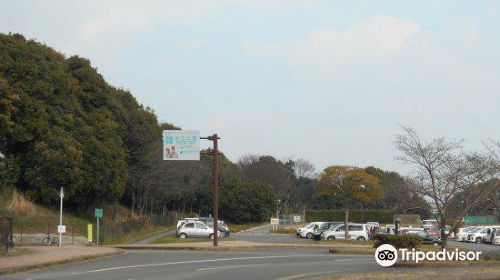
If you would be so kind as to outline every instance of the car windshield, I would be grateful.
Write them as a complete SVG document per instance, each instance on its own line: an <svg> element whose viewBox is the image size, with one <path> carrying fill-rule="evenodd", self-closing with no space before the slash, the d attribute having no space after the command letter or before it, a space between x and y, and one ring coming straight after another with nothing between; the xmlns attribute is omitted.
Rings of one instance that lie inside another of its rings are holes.
<svg viewBox="0 0 500 280"><path fill-rule="evenodd" d="M483 228L476 228L470 231L472 233L477 233L483 230Z"/></svg>

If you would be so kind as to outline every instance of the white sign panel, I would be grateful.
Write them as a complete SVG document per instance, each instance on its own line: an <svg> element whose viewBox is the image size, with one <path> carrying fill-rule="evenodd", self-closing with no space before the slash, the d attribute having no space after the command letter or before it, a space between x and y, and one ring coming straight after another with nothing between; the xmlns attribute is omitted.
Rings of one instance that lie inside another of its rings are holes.
<svg viewBox="0 0 500 280"><path fill-rule="evenodd" d="M175 130L163 130L163 160L200 160L200 135L199 131Z"/></svg>
<svg viewBox="0 0 500 280"><path fill-rule="evenodd" d="M277 218L271 218L271 225L279 225L279 219Z"/></svg>
<svg viewBox="0 0 500 280"><path fill-rule="evenodd" d="M58 233L66 233L66 226L64 225L59 225L58 228Z"/></svg>
<svg viewBox="0 0 500 280"><path fill-rule="evenodd" d="M302 221L301 216L294 216L293 219L294 222L297 223L301 222Z"/></svg>

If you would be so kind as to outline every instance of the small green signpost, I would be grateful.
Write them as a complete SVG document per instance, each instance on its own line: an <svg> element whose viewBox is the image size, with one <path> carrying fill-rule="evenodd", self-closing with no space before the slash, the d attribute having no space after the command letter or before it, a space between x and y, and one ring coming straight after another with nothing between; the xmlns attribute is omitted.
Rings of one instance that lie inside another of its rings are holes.
<svg viewBox="0 0 500 280"><path fill-rule="evenodd" d="M103 214L103 209L99 208L95 208L95 218L102 218Z"/></svg>
<svg viewBox="0 0 500 280"><path fill-rule="evenodd" d="M101 208L95 208L95 218L97 218L96 236L96 245L99 246L99 219L103 217L103 209Z"/></svg>

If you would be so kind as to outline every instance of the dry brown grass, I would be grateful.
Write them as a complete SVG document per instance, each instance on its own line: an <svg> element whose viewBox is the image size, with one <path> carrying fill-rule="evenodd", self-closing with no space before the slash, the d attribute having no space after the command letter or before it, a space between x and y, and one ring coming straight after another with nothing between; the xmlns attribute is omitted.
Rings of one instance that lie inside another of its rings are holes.
<svg viewBox="0 0 500 280"><path fill-rule="evenodd" d="M500 268L496 267L476 267L458 268L445 268L423 269L403 271L395 271L390 269L386 272L372 273L374 272L366 273L357 273L344 276L307 278L310 280L355 280L398 280L402 279L415 280L433 280L437 279L442 280L470 280L468 279L487 280L500 279Z"/></svg>
<svg viewBox="0 0 500 280"><path fill-rule="evenodd" d="M12 194L12 199L8 207L8 210L13 214L19 217L23 218L28 219L34 216L36 212L36 210L35 205L31 202L21 193L19 193L15 188Z"/></svg>

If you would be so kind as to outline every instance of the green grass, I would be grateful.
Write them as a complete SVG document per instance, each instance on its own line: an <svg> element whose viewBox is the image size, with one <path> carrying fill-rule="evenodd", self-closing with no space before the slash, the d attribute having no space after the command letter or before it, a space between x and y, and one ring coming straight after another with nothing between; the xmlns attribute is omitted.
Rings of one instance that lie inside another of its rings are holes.
<svg viewBox="0 0 500 280"><path fill-rule="evenodd" d="M169 229L170 228L162 227L154 227L150 228L145 228L137 231L133 231L132 233L125 235L127 234L114 235L108 236L104 238L104 244L106 245L110 245L129 244L147 237L153 235L160 233Z"/></svg>
<svg viewBox="0 0 500 280"><path fill-rule="evenodd" d="M239 224L235 224L229 223L227 224L229 228L231 233L236 233L253 228L262 226L267 225L269 225L269 223L262 223L255 222L251 223Z"/></svg>

